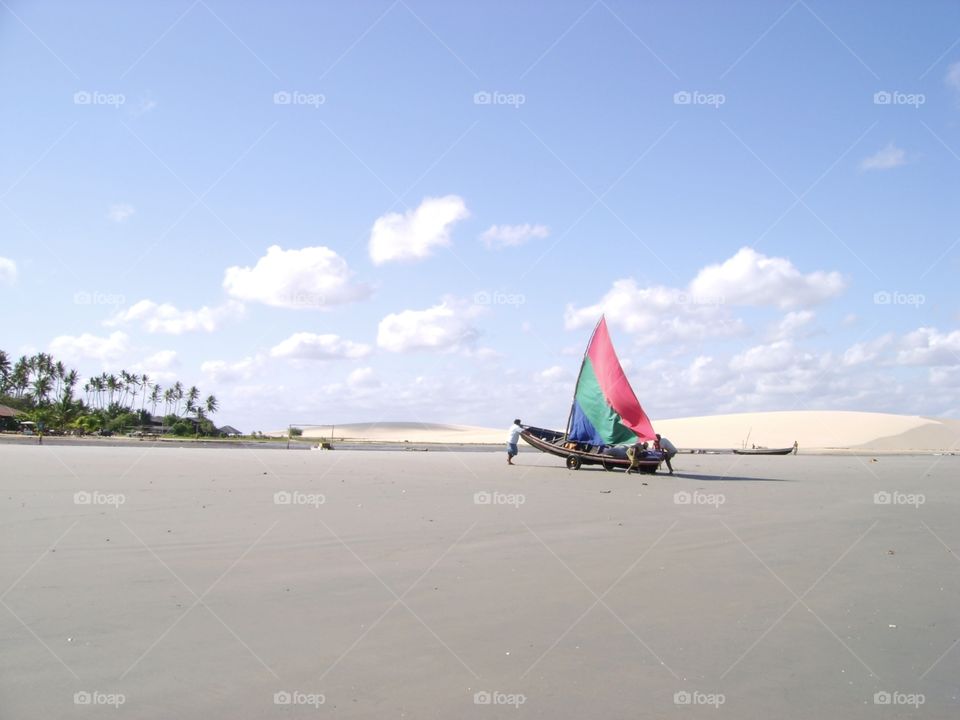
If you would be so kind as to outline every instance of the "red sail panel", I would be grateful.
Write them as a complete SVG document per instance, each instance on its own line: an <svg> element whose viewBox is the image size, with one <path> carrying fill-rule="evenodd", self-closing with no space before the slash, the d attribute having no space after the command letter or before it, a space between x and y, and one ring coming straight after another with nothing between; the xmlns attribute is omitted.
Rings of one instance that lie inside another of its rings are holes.
<svg viewBox="0 0 960 720"><path fill-rule="evenodd" d="M630 428L641 440L653 440L655 435L651 422L639 402L620 364L609 335L605 319L602 317L595 331L587 353L590 360L599 385L610 407L620 416L622 424Z"/></svg>

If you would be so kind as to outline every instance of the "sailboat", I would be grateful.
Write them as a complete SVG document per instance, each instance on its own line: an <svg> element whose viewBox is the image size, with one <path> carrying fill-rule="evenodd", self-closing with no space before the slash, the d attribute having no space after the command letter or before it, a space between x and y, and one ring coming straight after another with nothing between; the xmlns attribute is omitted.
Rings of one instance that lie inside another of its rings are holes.
<svg viewBox="0 0 960 720"><path fill-rule="evenodd" d="M611 341L605 318L601 316L586 348L577 381L565 431L525 426L521 436L527 443L544 452L566 458L567 468L577 470L583 465L598 464L609 470L628 467L630 463L626 456L626 448L639 442L654 443L655 434L651 421L641 406L623 370ZM645 450L638 461L641 472L656 472L664 456L659 450Z"/></svg>

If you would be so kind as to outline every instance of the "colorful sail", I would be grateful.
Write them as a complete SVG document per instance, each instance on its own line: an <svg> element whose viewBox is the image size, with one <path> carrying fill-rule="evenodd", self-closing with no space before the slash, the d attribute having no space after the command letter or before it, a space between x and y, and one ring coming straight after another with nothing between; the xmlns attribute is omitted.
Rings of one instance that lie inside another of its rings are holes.
<svg viewBox="0 0 960 720"><path fill-rule="evenodd" d="M567 431L569 440L597 445L631 444L639 441L649 441L654 439L654 431L651 422L641 406L624 373L611 342L604 317L600 318L587 348L577 383Z"/></svg>

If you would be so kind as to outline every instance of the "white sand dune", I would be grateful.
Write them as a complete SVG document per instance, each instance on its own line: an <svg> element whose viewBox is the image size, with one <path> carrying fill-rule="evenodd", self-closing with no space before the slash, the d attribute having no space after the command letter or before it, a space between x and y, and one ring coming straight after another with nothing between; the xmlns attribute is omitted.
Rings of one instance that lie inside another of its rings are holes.
<svg viewBox="0 0 960 720"><path fill-rule="evenodd" d="M745 413L654 421L656 430L672 440L680 448L740 448L744 444L771 447L787 447L797 440L802 451L822 452L852 450L879 452L927 452L960 450L960 421L924 417L878 413L835 411L785 411L779 412ZM334 437L352 441L387 443L445 443L504 444L508 429L462 425L410 422L384 422L380 423L359 423L330 426L303 426L304 437L308 439Z"/></svg>
<svg viewBox="0 0 960 720"><path fill-rule="evenodd" d="M383 422L379 423L357 423L332 426L303 426L304 438L328 438L332 436L348 440L369 442L414 443L445 443L502 444L506 442L507 429L495 429L475 426L414 422Z"/></svg>
<svg viewBox="0 0 960 720"><path fill-rule="evenodd" d="M877 413L834 411L786 411L782 412L748 413L665 420L656 423L656 429L680 447L715 448L740 448L749 436L748 446L787 447L797 440L802 450L864 450L888 452L934 451L956 449L960 443L960 421L934 419L925 417Z"/></svg>

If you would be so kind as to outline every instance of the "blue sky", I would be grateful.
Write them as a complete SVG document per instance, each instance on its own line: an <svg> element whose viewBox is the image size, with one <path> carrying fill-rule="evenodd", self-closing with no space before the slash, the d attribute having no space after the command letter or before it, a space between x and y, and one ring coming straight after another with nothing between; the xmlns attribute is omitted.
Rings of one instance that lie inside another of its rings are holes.
<svg viewBox="0 0 960 720"><path fill-rule="evenodd" d="M0 298L5 306L1 347L12 355L48 349L86 374L126 367L164 383L176 378L221 398L219 419L247 430L272 429L296 421L418 420L500 425L516 416L541 425L563 426L582 349L602 310L638 395L653 419L745 410L830 408L960 416L960 335L955 278L960 268L960 8L953 3L699 2L396 2L243 4L206 0L145 4L0 2L0 131L7 140L0 163Z"/></svg>

